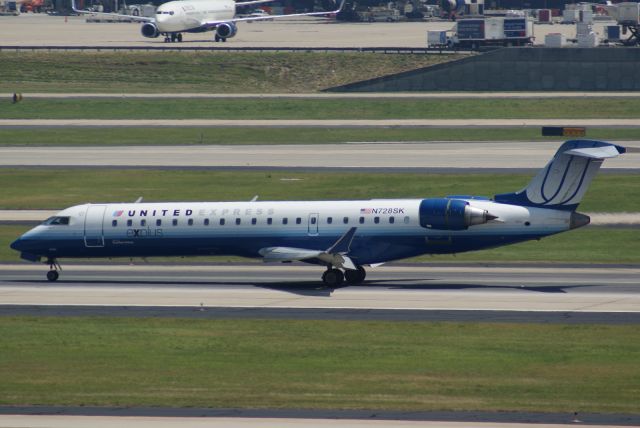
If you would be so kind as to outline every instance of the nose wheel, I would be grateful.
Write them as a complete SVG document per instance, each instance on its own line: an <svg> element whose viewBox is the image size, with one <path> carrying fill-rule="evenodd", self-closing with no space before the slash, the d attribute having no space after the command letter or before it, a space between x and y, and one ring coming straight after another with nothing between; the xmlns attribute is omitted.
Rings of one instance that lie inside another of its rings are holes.
<svg viewBox="0 0 640 428"><path fill-rule="evenodd" d="M63 270L57 261L58 260L52 259L48 259L47 262L49 265L50 270L47 272L46 276L48 281L52 282L56 281L59 277L59 273L58 270Z"/></svg>

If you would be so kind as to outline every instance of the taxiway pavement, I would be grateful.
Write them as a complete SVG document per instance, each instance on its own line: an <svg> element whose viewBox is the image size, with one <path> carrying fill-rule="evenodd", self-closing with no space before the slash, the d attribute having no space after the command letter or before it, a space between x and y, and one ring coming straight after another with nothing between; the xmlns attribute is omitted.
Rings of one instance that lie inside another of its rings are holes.
<svg viewBox="0 0 640 428"><path fill-rule="evenodd" d="M308 47L324 48L329 47L405 47L426 48L426 33L430 30L451 30L455 24L450 21L415 22L386 22L364 23L337 22L322 18L304 17L248 23L239 23L237 35L223 45L228 48L259 47L265 48ZM23 14L17 17L7 16L0 17L3 38L1 44L5 46L84 46L88 45L107 46L168 47L178 49L182 47L218 47L222 44L212 42L212 32L184 34L184 42L168 44L160 37L153 39L143 37L140 32L141 23L87 23L85 17L48 16L44 14ZM576 38L576 25L535 25L535 44L543 43L547 33L562 33L568 38ZM594 23L594 30L601 38L605 38L605 26L616 22L607 21Z"/></svg>
<svg viewBox="0 0 640 428"><path fill-rule="evenodd" d="M318 144L314 145L251 145L177 146L49 147L0 147L0 166L79 166L140 167L254 167L355 168L392 168L515 169L542 168L558 149L560 142L546 142L454 142ZM622 156L607 160L604 169L619 169L640 168L640 156ZM640 141L627 141L619 143L627 147L640 148Z"/></svg>

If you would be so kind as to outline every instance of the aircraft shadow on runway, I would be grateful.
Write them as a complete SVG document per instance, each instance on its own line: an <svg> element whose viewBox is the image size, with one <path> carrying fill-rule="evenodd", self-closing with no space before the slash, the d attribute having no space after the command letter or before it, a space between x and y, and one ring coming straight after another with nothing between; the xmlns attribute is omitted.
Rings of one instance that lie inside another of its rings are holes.
<svg viewBox="0 0 640 428"><path fill-rule="evenodd" d="M57 281L55 285L68 286L80 285L85 286L152 286L156 288L173 288L181 286L201 287L205 289L212 288L234 286L252 287L287 292L301 296L328 297L336 290L349 287L363 288L370 287L383 288L395 290L424 290L428 291L477 290L514 290L544 293L567 293L568 290L604 286L600 284L556 285L498 285L467 283L427 283L437 279L413 278L404 278L402 279L394 279L368 280L363 284L353 286L348 284L337 287L326 287L317 280L307 281L293 281L289 282L281 281L264 282L246 281L171 281L161 282L154 280L94 280L90 281L69 279ZM34 285L50 285L47 281L13 280L13 283L26 283Z"/></svg>

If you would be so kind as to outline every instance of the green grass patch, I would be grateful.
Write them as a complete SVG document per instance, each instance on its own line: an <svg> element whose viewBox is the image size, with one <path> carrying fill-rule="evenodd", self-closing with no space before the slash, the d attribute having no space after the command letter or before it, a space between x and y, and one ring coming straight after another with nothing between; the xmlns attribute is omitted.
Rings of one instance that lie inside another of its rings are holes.
<svg viewBox="0 0 640 428"><path fill-rule="evenodd" d="M326 88L413 69L461 58L466 55L391 55L352 53L304 53L268 52L261 53L237 52L148 52L10 52L2 51L0 55L2 66L2 78L0 82L0 92L40 92L177 93L278 93L314 92Z"/></svg>
<svg viewBox="0 0 640 428"><path fill-rule="evenodd" d="M35 169L3 168L0 172L0 209L60 209L77 204L86 203L135 201L141 195L148 201L226 201L249 200L256 194L262 200L318 200L392 198L421 198L460 194L491 196L500 193L518 190L530 181L532 174L472 174L360 173L354 172L342 173L271 171L167 170L143 169L71 169L39 168ZM600 174L593 182L580 207L580 211L603 212L640 211L640 174Z"/></svg>
<svg viewBox="0 0 640 428"><path fill-rule="evenodd" d="M454 255L426 255L405 260L409 262L425 263L442 262L450 263L463 262L511 263L522 262L571 263L640 264L640 254L637 250L640 246L640 229L588 227L581 229L552 236L538 241L530 241L498 248ZM19 253L9 248L10 243L33 226L22 225L0 225L0 262L20 262ZM155 263L165 262L190 263L260 262L260 259L248 259L232 256L217 256L213 257L164 258L150 258L148 262ZM128 263L130 259L112 259L116 263Z"/></svg>
<svg viewBox="0 0 640 428"><path fill-rule="evenodd" d="M419 141L556 141L560 137L542 137L539 128L482 129L448 128L309 128L242 128L206 127L202 128L168 127L159 128L115 127L99 128L32 128L26 129L0 128L0 145L9 146L89 146L148 145L230 145L253 144L318 144L356 142ZM588 133L589 138L608 140L640 140L640 128L589 128Z"/></svg>
<svg viewBox="0 0 640 428"><path fill-rule="evenodd" d="M397 322L258 320L224 320L6 317L0 318L0 377L2 381L0 399L2 405L138 406L414 410L450 410L639 413L640 349L636 326Z"/></svg>
<svg viewBox="0 0 640 428"><path fill-rule="evenodd" d="M358 99L173 99L27 99L17 104L11 104L8 100L0 105L0 118L9 119L37 118L44 119L452 119L509 119L520 118L524 119L595 118L640 118L640 97L628 99L602 98L596 101L588 98L546 99L369 99L365 101Z"/></svg>

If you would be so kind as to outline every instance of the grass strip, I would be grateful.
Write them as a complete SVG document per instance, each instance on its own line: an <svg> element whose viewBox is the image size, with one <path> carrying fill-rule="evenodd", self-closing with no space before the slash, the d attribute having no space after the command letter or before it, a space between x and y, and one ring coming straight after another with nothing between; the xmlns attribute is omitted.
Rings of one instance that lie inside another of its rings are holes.
<svg viewBox="0 0 640 428"><path fill-rule="evenodd" d="M489 263L512 262L578 263L640 264L640 254L637 250L640 246L640 228L621 228L589 227L587 228L560 234L545 238L540 241L531 241L494 249L453 255L427 255L405 260L409 262L428 263L485 262ZM10 243L31 227L22 225L0 225L0 262L19 262L19 253L9 248ZM173 262L183 263L236 262L260 262L260 259L248 259L232 256L218 256L216 257L159 258L149 258L150 263ZM114 262L125 263L130 259L114 259Z"/></svg>
<svg viewBox="0 0 640 428"><path fill-rule="evenodd" d="M86 203L135 201L141 195L148 201L228 201L249 200L256 194L262 200L310 200L414 198L439 197L447 195L491 195L522 189L531 179L533 174L446 174L333 172L329 174L324 172L252 171L120 169L69 169L43 168L34 169L2 168L0 172L0 209L61 209L72 205ZM580 207L584 212L637 212L640 198L640 174L601 174L594 180Z"/></svg>
<svg viewBox="0 0 640 428"><path fill-rule="evenodd" d="M258 320L225 320L6 317L0 318L0 405L138 406L343 409L444 410L640 413L637 391L640 387L640 348L636 326L402 322Z"/></svg>
<svg viewBox="0 0 640 428"><path fill-rule="evenodd" d="M2 51L0 55L2 66L2 78L0 82L0 92L98 92L121 93L278 93L315 92L322 89L462 58L466 55L388 55L359 53L215 52L11 52Z"/></svg>
<svg viewBox="0 0 640 428"><path fill-rule="evenodd" d="M198 128L170 127L164 128L110 127L102 128L32 128L26 129L0 128L0 146L97 146L162 145L208 145L319 144L357 142L435 141L556 141L559 137L541 137L539 128L479 129L451 128L377 128L373 129L359 128L236 128L212 127ZM640 140L640 128L589 128L588 133L589 138L608 140Z"/></svg>
<svg viewBox="0 0 640 428"><path fill-rule="evenodd" d="M357 99L257 99L27 99L17 104L11 104L8 100L0 105L0 118L7 119L238 119L450 119L554 119L623 118L640 118L640 97L627 99L623 103L617 98L602 98L595 102L589 98L513 99L437 99L427 100L405 99L369 99L365 101Z"/></svg>

